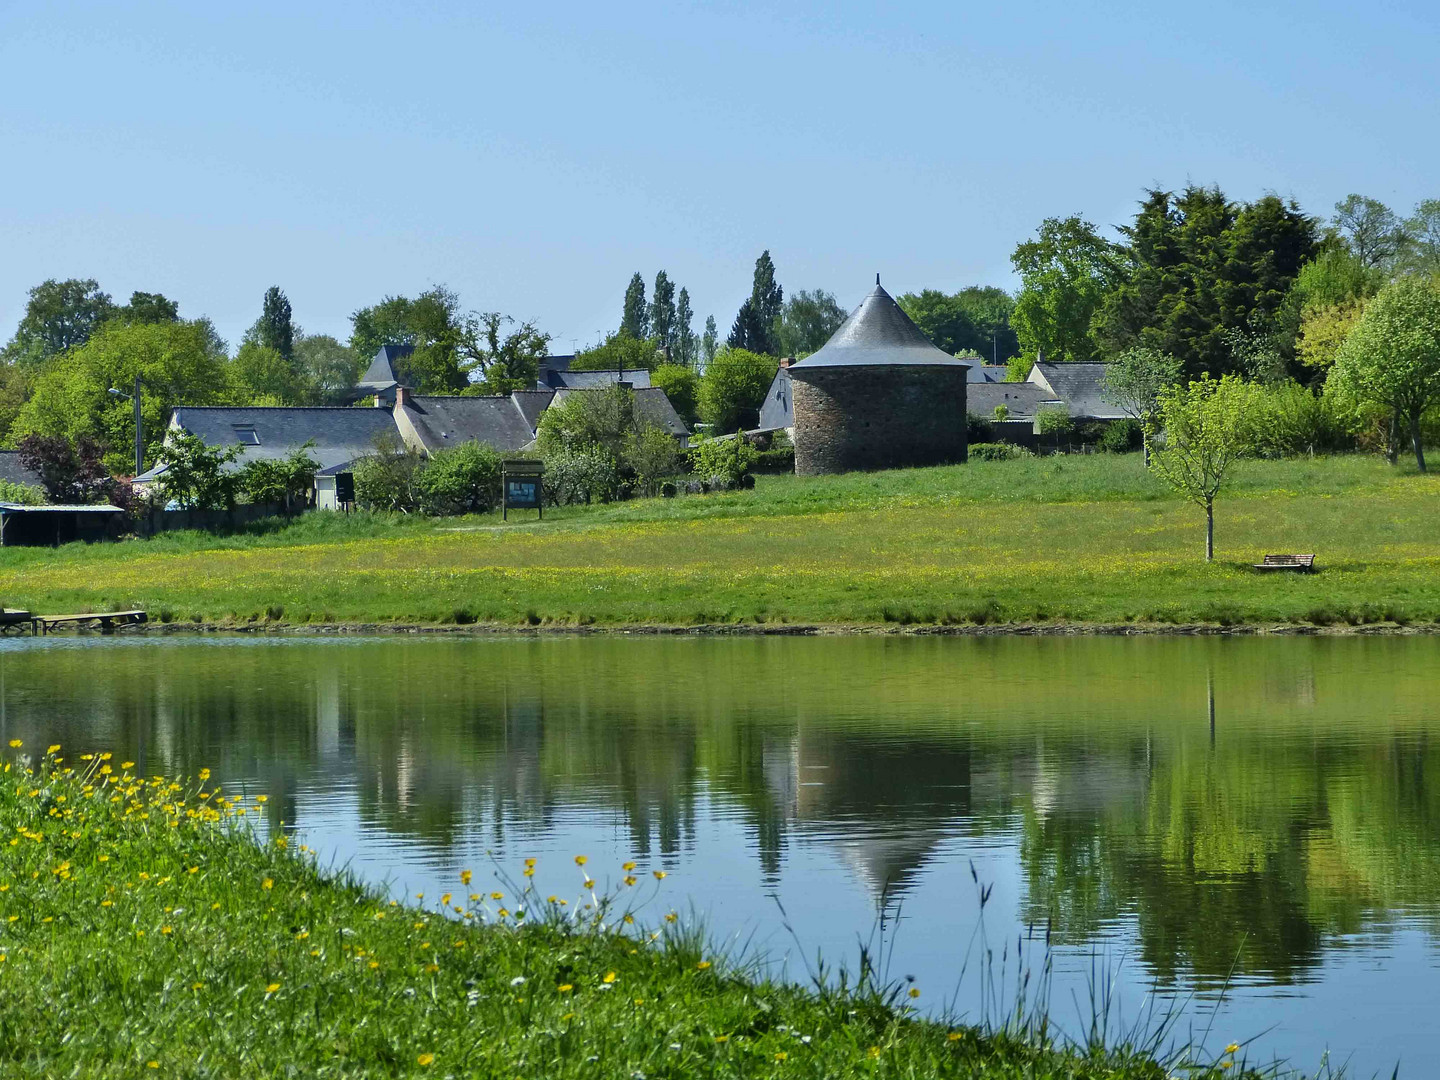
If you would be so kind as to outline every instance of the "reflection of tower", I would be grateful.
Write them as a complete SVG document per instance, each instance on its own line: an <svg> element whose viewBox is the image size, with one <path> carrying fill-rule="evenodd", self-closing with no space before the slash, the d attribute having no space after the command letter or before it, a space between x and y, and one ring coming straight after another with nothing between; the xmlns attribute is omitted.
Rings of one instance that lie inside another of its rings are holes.
<svg viewBox="0 0 1440 1080"><path fill-rule="evenodd" d="M339 672L334 665L325 665L316 684L315 743L318 762L323 767L335 764L339 756L340 742L340 683Z"/></svg>

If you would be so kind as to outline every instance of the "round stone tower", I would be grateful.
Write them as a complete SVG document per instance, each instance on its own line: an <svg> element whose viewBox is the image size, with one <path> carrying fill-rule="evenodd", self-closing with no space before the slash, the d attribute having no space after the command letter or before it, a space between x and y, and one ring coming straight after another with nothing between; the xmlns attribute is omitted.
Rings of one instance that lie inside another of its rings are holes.
<svg viewBox="0 0 1440 1080"><path fill-rule="evenodd" d="M935 347L881 286L877 285L820 350L791 366L796 474L808 475L964 462L967 456L966 388L969 365Z"/></svg>

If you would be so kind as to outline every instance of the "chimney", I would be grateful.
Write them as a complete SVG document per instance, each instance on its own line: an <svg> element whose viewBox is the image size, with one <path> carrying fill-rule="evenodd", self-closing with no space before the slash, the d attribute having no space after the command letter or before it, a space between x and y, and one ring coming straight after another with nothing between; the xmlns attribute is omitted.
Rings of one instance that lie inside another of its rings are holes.
<svg viewBox="0 0 1440 1080"><path fill-rule="evenodd" d="M779 360L779 366L783 369L788 369L791 365L795 363L795 359L792 355L791 357L784 357Z"/></svg>
<svg viewBox="0 0 1440 1080"><path fill-rule="evenodd" d="M409 402L411 389L397 384L395 391L395 406L398 408L404 408Z"/></svg>

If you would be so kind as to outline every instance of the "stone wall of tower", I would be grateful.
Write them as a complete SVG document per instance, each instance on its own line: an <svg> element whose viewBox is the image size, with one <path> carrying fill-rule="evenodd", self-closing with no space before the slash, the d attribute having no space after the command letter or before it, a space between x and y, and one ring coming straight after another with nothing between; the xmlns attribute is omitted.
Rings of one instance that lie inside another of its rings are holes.
<svg viewBox="0 0 1440 1080"><path fill-rule="evenodd" d="M791 368L796 474L809 475L963 462L967 459L966 391L967 371L963 365L905 366L898 365L807 367Z"/></svg>

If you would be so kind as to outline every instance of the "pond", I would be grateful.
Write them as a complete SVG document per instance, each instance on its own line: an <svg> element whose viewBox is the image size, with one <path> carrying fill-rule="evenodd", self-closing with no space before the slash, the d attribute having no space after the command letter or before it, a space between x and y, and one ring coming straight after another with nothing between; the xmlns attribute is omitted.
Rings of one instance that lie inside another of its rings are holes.
<svg viewBox="0 0 1440 1080"><path fill-rule="evenodd" d="M577 853L601 882L618 880L624 859L666 873L645 913L654 922L673 909L702 920L712 936L804 979L818 956L854 968L861 943L881 946L891 978L913 977L923 1004L979 1017L1013 1003L1018 967L1050 976L1051 1017L1067 1032L1084 1032L1092 1001L1114 992L1116 1024L1180 1008L1180 1037L1254 1041L1251 1053L1314 1070L1326 1050L1357 1073L1421 1074L1440 1049L1432 1006L1440 986L1440 710L1437 638L601 637L523 638L81 638L0 641L0 740L117 752L151 773L212 769L229 790L268 793L269 827L298 830L312 846L399 897L456 890L462 868L492 881L492 859L516 878L526 857L538 859L541 891L578 894Z"/></svg>

